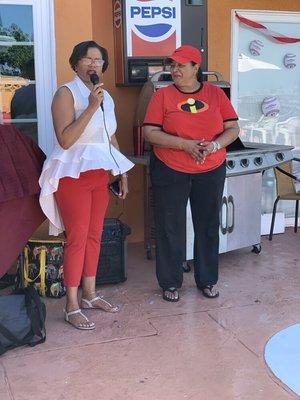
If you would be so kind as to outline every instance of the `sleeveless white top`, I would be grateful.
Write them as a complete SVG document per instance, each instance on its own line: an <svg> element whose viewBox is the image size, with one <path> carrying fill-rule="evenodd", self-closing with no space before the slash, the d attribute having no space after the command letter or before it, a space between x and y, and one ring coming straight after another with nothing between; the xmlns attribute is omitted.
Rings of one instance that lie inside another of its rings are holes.
<svg viewBox="0 0 300 400"><path fill-rule="evenodd" d="M64 226L55 199L54 194L57 190L60 178L67 177L78 178L81 172L89 170L102 169L109 170L114 175L126 172L135 165L129 160L112 145L109 142L109 138L116 132L116 120L114 110L114 103L111 97L107 91L103 90L104 96L103 104L104 110L104 114L100 106L96 111L83 132L76 142L68 149L64 149L58 144L57 140L52 153L45 161L39 182L41 188L40 199L40 204L43 211L49 220L50 224L49 229L49 234L55 236L64 231ZM88 106L88 99L90 91L77 75L74 80L64 85L69 88L74 98L75 118L77 119Z"/></svg>

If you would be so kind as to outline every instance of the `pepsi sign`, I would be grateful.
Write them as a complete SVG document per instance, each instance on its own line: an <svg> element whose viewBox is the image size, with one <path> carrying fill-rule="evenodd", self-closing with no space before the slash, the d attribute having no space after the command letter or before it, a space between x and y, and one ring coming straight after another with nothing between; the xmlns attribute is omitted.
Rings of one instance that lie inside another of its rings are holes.
<svg viewBox="0 0 300 400"><path fill-rule="evenodd" d="M175 48L181 45L181 0L126 0L127 55L128 56L150 56L161 55L165 56L171 54Z"/></svg>

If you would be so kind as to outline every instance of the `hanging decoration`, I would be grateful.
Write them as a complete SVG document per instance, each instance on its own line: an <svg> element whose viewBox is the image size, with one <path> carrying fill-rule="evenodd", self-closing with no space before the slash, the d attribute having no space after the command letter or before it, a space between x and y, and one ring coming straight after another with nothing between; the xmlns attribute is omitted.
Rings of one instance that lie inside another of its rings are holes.
<svg viewBox="0 0 300 400"><path fill-rule="evenodd" d="M261 52L261 50L264 46L263 42L259 40L252 40L249 45L249 49L250 53L254 56L259 56Z"/></svg>
<svg viewBox="0 0 300 400"><path fill-rule="evenodd" d="M273 39L278 42L281 43L295 43L300 42L300 38L289 37L277 32L275 32L269 29L265 26L259 23L243 17L237 13L235 13L239 21L249 27L257 30L266 36Z"/></svg>
<svg viewBox="0 0 300 400"><path fill-rule="evenodd" d="M286 53L283 59L283 63L286 68L291 69L295 68L296 66L296 55L291 53Z"/></svg>
<svg viewBox="0 0 300 400"><path fill-rule="evenodd" d="M278 98L274 96L270 96L264 98L261 106L263 114L267 117L275 117L279 115L280 109L280 104Z"/></svg>

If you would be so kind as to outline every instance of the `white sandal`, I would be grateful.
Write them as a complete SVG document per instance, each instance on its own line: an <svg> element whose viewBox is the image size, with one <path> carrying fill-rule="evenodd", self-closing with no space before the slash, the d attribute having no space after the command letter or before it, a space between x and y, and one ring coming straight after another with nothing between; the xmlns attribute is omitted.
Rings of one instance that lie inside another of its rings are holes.
<svg viewBox="0 0 300 400"><path fill-rule="evenodd" d="M64 314L65 321L69 323L74 327L80 330L91 330L95 329L95 324L94 322L90 322L88 318L82 313L81 309L78 309L73 311L67 312L65 309L63 310ZM69 320L69 317L76 314L80 314L87 322L90 325L86 325L83 323L74 323Z"/></svg>
<svg viewBox="0 0 300 400"><path fill-rule="evenodd" d="M115 306L110 303L103 298L103 296L101 296L97 295L97 296L90 300L82 298L81 301L81 307L84 309L100 309L105 311L108 312L114 313L119 311L119 306ZM96 306L92 306L94 305L92 304L96 302L100 302L100 305Z"/></svg>

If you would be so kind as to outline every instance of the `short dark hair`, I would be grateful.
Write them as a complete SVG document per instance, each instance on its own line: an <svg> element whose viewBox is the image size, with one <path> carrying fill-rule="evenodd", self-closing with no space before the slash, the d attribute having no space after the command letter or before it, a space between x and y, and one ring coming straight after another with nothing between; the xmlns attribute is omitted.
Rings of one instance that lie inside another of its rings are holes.
<svg viewBox="0 0 300 400"><path fill-rule="evenodd" d="M81 58L85 57L87 53L89 48L96 48L101 52L102 58L104 61L103 67L102 68L102 72L105 72L107 69L109 64L108 55L107 49L101 46L94 41L86 41L79 43L74 47L71 55L69 59L69 62L73 70L75 71L76 66L78 62Z"/></svg>
<svg viewBox="0 0 300 400"><path fill-rule="evenodd" d="M199 83L203 82L203 73L201 67L199 67L196 78L198 82L201 82ZM196 63L192 61L191 63L193 67L194 65L195 67Z"/></svg>

